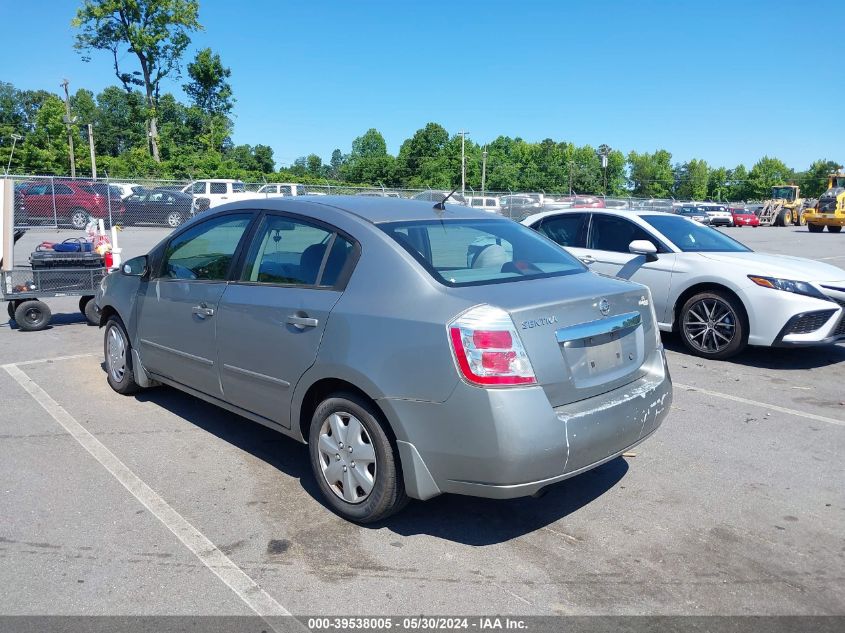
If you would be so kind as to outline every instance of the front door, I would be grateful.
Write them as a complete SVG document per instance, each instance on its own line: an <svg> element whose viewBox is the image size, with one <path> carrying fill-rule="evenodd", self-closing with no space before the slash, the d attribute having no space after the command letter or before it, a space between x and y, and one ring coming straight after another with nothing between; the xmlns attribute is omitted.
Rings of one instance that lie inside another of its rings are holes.
<svg viewBox="0 0 845 633"><path fill-rule="evenodd" d="M332 309L342 293L342 287L354 248L352 242L330 227L292 216L270 214L266 216L249 249L240 279L229 284L220 302L217 320L221 384L226 401L286 427L290 427L290 404L293 390L298 380L315 361L322 336Z"/></svg>
<svg viewBox="0 0 845 633"><path fill-rule="evenodd" d="M218 373L216 349L217 307L241 241L253 217L253 213L234 213L218 216L196 225L176 235L167 246L161 265L141 292L138 311L139 348L143 364L148 371L209 395L218 397L222 395Z"/></svg>
<svg viewBox="0 0 845 633"><path fill-rule="evenodd" d="M665 323L667 319L668 298L672 275L675 266L676 254L669 252L657 238L629 219L614 215L593 212L586 250L577 252L577 256L588 262L591 270L643 284L650 288L658 322ZM658 248L656 259L628 252L630 243L636 240L647 240Z"/></svg>

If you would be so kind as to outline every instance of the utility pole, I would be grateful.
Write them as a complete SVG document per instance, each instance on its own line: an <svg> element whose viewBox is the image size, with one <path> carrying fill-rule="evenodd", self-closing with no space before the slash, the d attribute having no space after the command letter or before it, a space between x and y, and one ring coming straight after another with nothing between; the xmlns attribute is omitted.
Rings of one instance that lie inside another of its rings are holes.
<svg viewBox="0 0 845 633"><path fill-rule="evenodd" d="M459 133L462 139L461 142L461 192L462 196L465 196L466 165L465 158L465 136L470 133L462 130Z"/></svg>
<svg viewBox="0 0 845 633"><path fill-rule="evenodd" d="M94 139L93 130L93 126L90 122L88 125L87 123L89 145L91 165L92 177L93 180L96 180L97 176Z"/></svg>
<svg viewBox="0 0 845 633"><path fill-rule="evenodd" d="M13 144L11 150L9 159L5 173L8 176L11 166L11 164L15 147L17 141L23 139L22 135L15 133L11 133L11 137L13 140Z"/></svg>
<svg viewBox="0 0 845 633"><path fill-rule="evenodd" d="M573 193L572 187L573 177L574 162L569 160L568 164L569 168L569 196L571 197Z"/></svg>
<svg viewBox="0 0 845 633"><path fill-rule="evenodd" d="M67 127L69 150L71 177L75 179L75 163L72 125L77 120L71 116L71 112L69 99L68 80L64 79L60 85L64 88L66 116L64 117L64 121Z"/></svg>
<svg viewBox="0 0 845 633"><path fill-rule="evenodd" d="M482 199L486 194L486 165L488 154L488 152L485 145L482 154L482 178L481 183L482 195Z"/></svg>

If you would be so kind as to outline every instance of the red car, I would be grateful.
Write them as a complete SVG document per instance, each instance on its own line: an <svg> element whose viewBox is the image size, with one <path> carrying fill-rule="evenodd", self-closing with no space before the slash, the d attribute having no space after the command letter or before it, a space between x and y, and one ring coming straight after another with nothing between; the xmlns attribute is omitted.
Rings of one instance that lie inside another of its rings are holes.
<svg viewBox="0 0 845 633"><path fill-rule="evenodd" d="M89 216L97 219L104 218L108 224L110 209L112 218L116 220L121 217L123 208L119 190L104 183L97 183L81 180L32 181L20 190L25 217L32 223L55 222L60 225L69 224L77 229L85 229Z"/></svg>
<svg viewBox="0 0 845 633"><path fill-rule="evenodd" d="M759 219L756 214L744 208L729 208L732 217L734 226L738 227L747 226L758 227L760 224Z"/></svg>

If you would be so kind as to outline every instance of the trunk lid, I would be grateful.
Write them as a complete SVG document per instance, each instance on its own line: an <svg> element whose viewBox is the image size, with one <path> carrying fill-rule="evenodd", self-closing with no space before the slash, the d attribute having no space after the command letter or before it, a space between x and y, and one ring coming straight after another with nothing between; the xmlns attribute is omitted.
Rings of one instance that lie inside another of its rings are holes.
<svg viewBox="0 0 845 633"><path fill-rule="evenodd" d="M538 384L543 387L552 406L561 406L607 392L636 380L647 373L643 363L649 359L656 345L655 322L648 289L641 285L586 272L567 276L465 288L460 289L464 298L502 308L509 313L532 364Z"/></svg>

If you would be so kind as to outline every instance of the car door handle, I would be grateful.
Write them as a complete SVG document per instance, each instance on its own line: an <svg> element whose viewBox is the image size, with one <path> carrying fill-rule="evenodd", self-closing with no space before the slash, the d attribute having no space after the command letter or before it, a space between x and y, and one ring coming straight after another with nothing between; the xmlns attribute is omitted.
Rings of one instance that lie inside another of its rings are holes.
<svg viewBox="0 0 845 633"><path fill-rule="evenodd" d="M317 327L319 322L316 318L305 317L294 315L290 315L287 319L287 323L299 329L303 329L307 327Z"/></svg>
<svg viewBox="0 0 845 633"><path fill-rule="evenodd" d="M589 265L593 264L596 260L591 256L587 255L579 258L584 264Z"/></svg>
<svg viewBox="0 0 845 633"><path fill-rule="evenodd" d="M209 308L204 304L192 307L192 313L202 319L213 316L215 312L213 308Z"/></svg>

